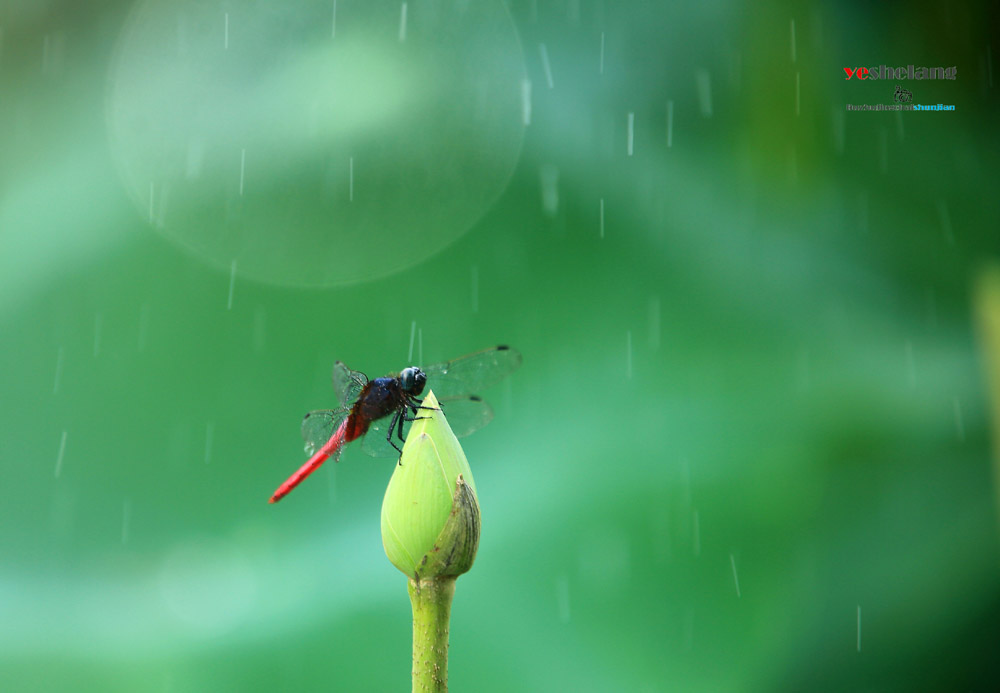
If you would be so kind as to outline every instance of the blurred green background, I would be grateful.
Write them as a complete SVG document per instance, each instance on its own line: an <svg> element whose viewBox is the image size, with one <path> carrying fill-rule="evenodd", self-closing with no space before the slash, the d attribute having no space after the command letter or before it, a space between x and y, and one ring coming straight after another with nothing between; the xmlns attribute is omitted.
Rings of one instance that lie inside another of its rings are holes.
<svg viewBox="0 0 1000 693"><path fill-rule="evenodd" d="M336 358L373 376L507 342L524 352L524 367L487 395L498 416L464 445L479 486L484 526L477 566L458 583L450 638L453 691L618 691L995 690L1000 683L1000 566L987 399L971 309L972 279L998 251L997 8L996 4L715 3L501 0L288 2L3 0L0 4L0 539L0 688L6 691L408 690L411 616L404 579L383 556L378 513L392 464L350 449L275 507L266 498L304 459L297 426L306 410L334 406L328 374ZM845 103L891 103L894 83L845 81L844 66L958 66L957 81L905 82L916 103L956 104L952 113L849 113Z"/></svg>

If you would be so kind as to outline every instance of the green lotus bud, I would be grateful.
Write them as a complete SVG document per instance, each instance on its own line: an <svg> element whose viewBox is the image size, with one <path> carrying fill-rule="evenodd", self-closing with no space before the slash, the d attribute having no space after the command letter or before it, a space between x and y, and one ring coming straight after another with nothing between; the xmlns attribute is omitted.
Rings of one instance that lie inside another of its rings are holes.
<svg viewBox="0 0 1000 693"><path fill-rule="evenodd" d="M389 560L411 580L459 575L471 569L478 546L480 530L480 511L474 481L465 454L432 392L427 394L405 442L400 462L390 480L383 502L381 520L383 545Z"/></svg>

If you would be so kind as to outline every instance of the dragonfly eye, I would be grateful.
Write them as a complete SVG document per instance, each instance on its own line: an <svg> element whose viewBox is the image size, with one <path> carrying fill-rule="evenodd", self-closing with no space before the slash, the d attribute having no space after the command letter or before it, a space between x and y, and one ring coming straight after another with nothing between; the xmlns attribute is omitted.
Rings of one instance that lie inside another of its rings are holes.
<svg viewBox="0 0 1000 693"><path fill-rule="evenodd" d="M418 368L414 368L414 385L412 393L414 396L418 396L423 392L427 378L426 374Z"/></svg>
<svg viewBox="0 0 1000 693"><path fill-rule="evenodd" d="M418 368L414 367L410 367L403 370L400 374L400 381L403 390L413 396L419 396L423 389L426 381L426 375Z"/></svg>

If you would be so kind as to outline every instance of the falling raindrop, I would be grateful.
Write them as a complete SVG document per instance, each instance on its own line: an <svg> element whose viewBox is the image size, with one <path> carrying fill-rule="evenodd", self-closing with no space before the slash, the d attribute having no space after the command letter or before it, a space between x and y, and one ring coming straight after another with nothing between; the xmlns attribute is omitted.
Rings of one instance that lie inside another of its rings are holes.
<svg viewBox="0 0 1000 693"><path fill-rule="evenodd" d="M540 174L542 193L542 202L543 210L547 216L553 217L557 214L559 205L559 194L558 189L559 171L557 167L551 164L545 164L540 169Z"/></svg>
<svg viewBox="0 0 1000 693"><path fill-rule="evenodd" d="M349 161L349 201L353 203L354 197L354 158L350 156Z"/></svg>
<svg viewBox="0 0 1000 693"><path fill-rule="evenodd" d="M795 115L798 116L800 115L800 72L796 70L795 77Z"/></svg>
<svg viewBox="0 0 1000 693"><path fill-rule="evenodd" d="M94 338L93 351L93 355L96 359L100 352L101 341L102 323L103 320L101 312L95 315Z"/></svg>
<svg viewBox="0 0 1000 693"><path fill-rule="evenodd" d="M695 557L700 556L700 517L699 513L696 509L693 514L693 548Z"/></svg>
<svg viewBox="0 0 1000 693"><path fill-rule="evenodd" d="M65 351L63 346L58 349L56 362L53 389L53 394L57 394L59 390L63 368Z"/></svg>
<svg viewBox="0 0 1000 693"><path fill-rule="evenodd" d="M546 44L542 43L540 45L540 53L544 71L549 89L554 89L554 82Z"/></svg>
<svg viewBox="0 0 1000 693"><path fill-rule="evenodd" d="M224 16L224 49L228 50L229 44L229 13L227 12Z"/></svg>
<svg viewBox="0 0 1000 693"><path fill-rule="evenodd" d="M605 32L601 32L600 45L599 73L603 76L604 72L605 43Z"/></svg>
<svg viewBox="0 0 1000 693"><path fill-rule="evenodd" d="M532 103L531 99L532 93L532 84L530 80L526 78L524 78L521 83L522 105L522 123L526 126L530 125L532 112Z"/></svg>
<svg viewBox="0 0 1000 693"><path fill-rule="evenodd" d="M658 506L653 509L654 514L653 519L653 533L654 541L653 546L655 559L658 564L662 564L668 562L672 556L673 542L673 538L671 528L671 515L667 508Z"/></svg>
<svg viewBox="0 0 1000 693"><path fill-rule="evenodd" d="M580 22L580 0L568 0L568 20L571 25L578 25Z"/></svg>
<svg viewBox="0 0 1000 693"><path fill-rule="evenodd" d="M418 328L417 336L418 348L418 363L422 364L424 363L423 354L422 328Z"/></svg>
<svg viewBox="0 0 1000 693"><path fill-rule="evenodd" d="M628 379L632 378L633 371L632 358L632 333L630 329L626 333L626 375Z"/></svg>
<svg viewBox="0 0 1000 693"><path fill-rule="evenodd" d="M822 48L824 35L823 30L823 18L820 7L814 7L812 15L812 26L811 39L817 49Z"/></svg>
<svg viewBox="0 0 1000 693"><path fill-rule="evenodd" d="M210 421L206 423L204 456L204 464L210 464L214 437L215 423Z"/></svg>
<svg viewBox="0 0 1000 693"><path fill-rule="evenodd" d="M711 87L711 79L709 71L703 68L699 68L695 74L698 99L700 113L705 117L711 117L713 113Z"/></svg>
<svg viewBox="0 0 1000 693"><path fill-rule="evenodd" d="M408 363L413 363L413 355L416 332L416 322L414 319L411 323L411 328L408 353L407 360Z"/></svg>
<svg viewBox="0 0 1000 693"><path fill-rule="evenodd" d="M333 3L332 20L331 33L331 38L335 38L336 34L337 10L337 0L334 0Z"/></svg>
<svg viewBox="0 0 1000 693"><path fill-rule="evenodd" d="M599 235L602 240L605 236L605 202L603 198L601 198L599 204Z"/></svg>
<svg viewBox="0 0 1000 693"><path fill-rule="evenodd" d="M65 61L65 33L60 31L53 34L46 34L43 38L42 73L49 75L57 75L61 73L63 69Z"/></svg>
<svg viewBox="0 0 1000 693"><path fill-rule="evenodd" d="M477 314L479 307L479 266L473 265L471 269L471 298L472 312Z"/></svg>
<svg viewBox="0 0 1000 693"><path fill-rule="evenodd" d="M957 435L959 442L965 442L965 430L961 402L957 396L953 398L953 409Z"/></svg>
<svg viewBox="0 0 1000 693"><path fill-rule="evenodd" d="M859 604L857 607L857 638L856 642L857 652L861 653L861 608Z"/></svg>
<svg viewBox="0 0 1000 693"><path fill-rule="evenodd" d="M121 541L123 545L128 543L129 535L131 516L131 501L127 499L123 501L122 518Z"/></svg>
<svg viewBox="0 0 1000 693"><path fill-rule="evenodd" d="M64 455L67 439L68 431L64 430L62 434L55 467L55 478L59 478L61 473Z"/></svg>
<svg viewBox="0 0 1000 693"><path fill-rule="evenodd" d="M399 41L404 43L406 39L407 21L407 3L403 2L401 8L399 32Z"/></svg>
<svg viewBox="0 0 1000 693"><path fill-rule="evenodd" d="M905 358L908 382L910 387L913 388L916 386L916 370L914 354L912 342L906 339L904 348L905 352Z"/></svg>
<svg viewBox="0 0 1000 693"><path fill-rule="evenodd" d="M634 112L629 112L627 120L627 156L633 156L634 146L634 122L635 116Z"/></svg>
<svg viewBox="0 0 1000 693"><path fill-rule="evenodd" d="M736 592L738 598L741 598L741 595L734 555L730 552L730 558Z"/></svg>
<svg viewBox="0 0 1000 693"><path fill-rule="evenodd" d="M689 607L685 610L683 622L683 641L685 650L690 650L693 642L694 618L695 614L694 609Z"/></svg>
<svg viewBox="0 0 1000 693"><path fill-rule="evenodd" d="M879 129L879 169L882 174L888 174L888 137L887 130L884 126Z"/></svg>
<svg viewBox="0 0 1000 693"><path fill-rule="evenodd" d="M673 120L674 110L674 102L671 100L667 100L667 147L672 149Z"/></svg>
<svg viewBox="0 0 1000 693"><path fill-rule="evenodd" d="M844 153L845 139L845 116L844 111L840 108L834 107L831 120L832 122L834 145L836 153L841 156Z"/></svg>
<svg viewBox="0 0 1000 693"><path fill-rule="evenodd" d="M239 195L242 197L244 193L245 168L246 156L246 150L244 147L241 151L240 173L239 186Z"/></svg>
<svg viewBox="0 0 1000 693"><path fill-rule="evenodd" d="M945 200L939 200L937 204L937 211L941 226L947 240L950 245L954 245L955 241L953 233L953 229L947 204Z"/></svg>
<svg viewBox="0 0 1000 693"><path fill-rule="evenodd" d="M233 259L231 263L231 272L227 304L227 310L232 310L234 289L237 267L237 260Z"/></svg>

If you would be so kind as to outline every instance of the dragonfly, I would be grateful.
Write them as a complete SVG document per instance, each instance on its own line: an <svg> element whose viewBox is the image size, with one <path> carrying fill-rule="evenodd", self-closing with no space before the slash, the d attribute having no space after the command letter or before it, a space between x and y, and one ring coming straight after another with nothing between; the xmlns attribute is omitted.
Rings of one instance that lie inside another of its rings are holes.
<svg viewBox="0 0 1000 693"><path fill-rule="evenodd" d="M503 379L519 367L522 361L521 353L505 344L472 353L452 360L423 367L410 366L397 373L369 380L365 374L350 369L340 361L335 362L332 375L333 387L340 405L337 409L312 411L304 417L301 428L307 454L312 456L274 492L269 502L277 503L328 459L338 460L346 444L362 437L362 451L376 457L399 456L407 432L412 421L418 420L423 401L420 396L428 386L433 390L455 434L461 438L487 425L493 418L492 408L476 394Z"/></svg>

